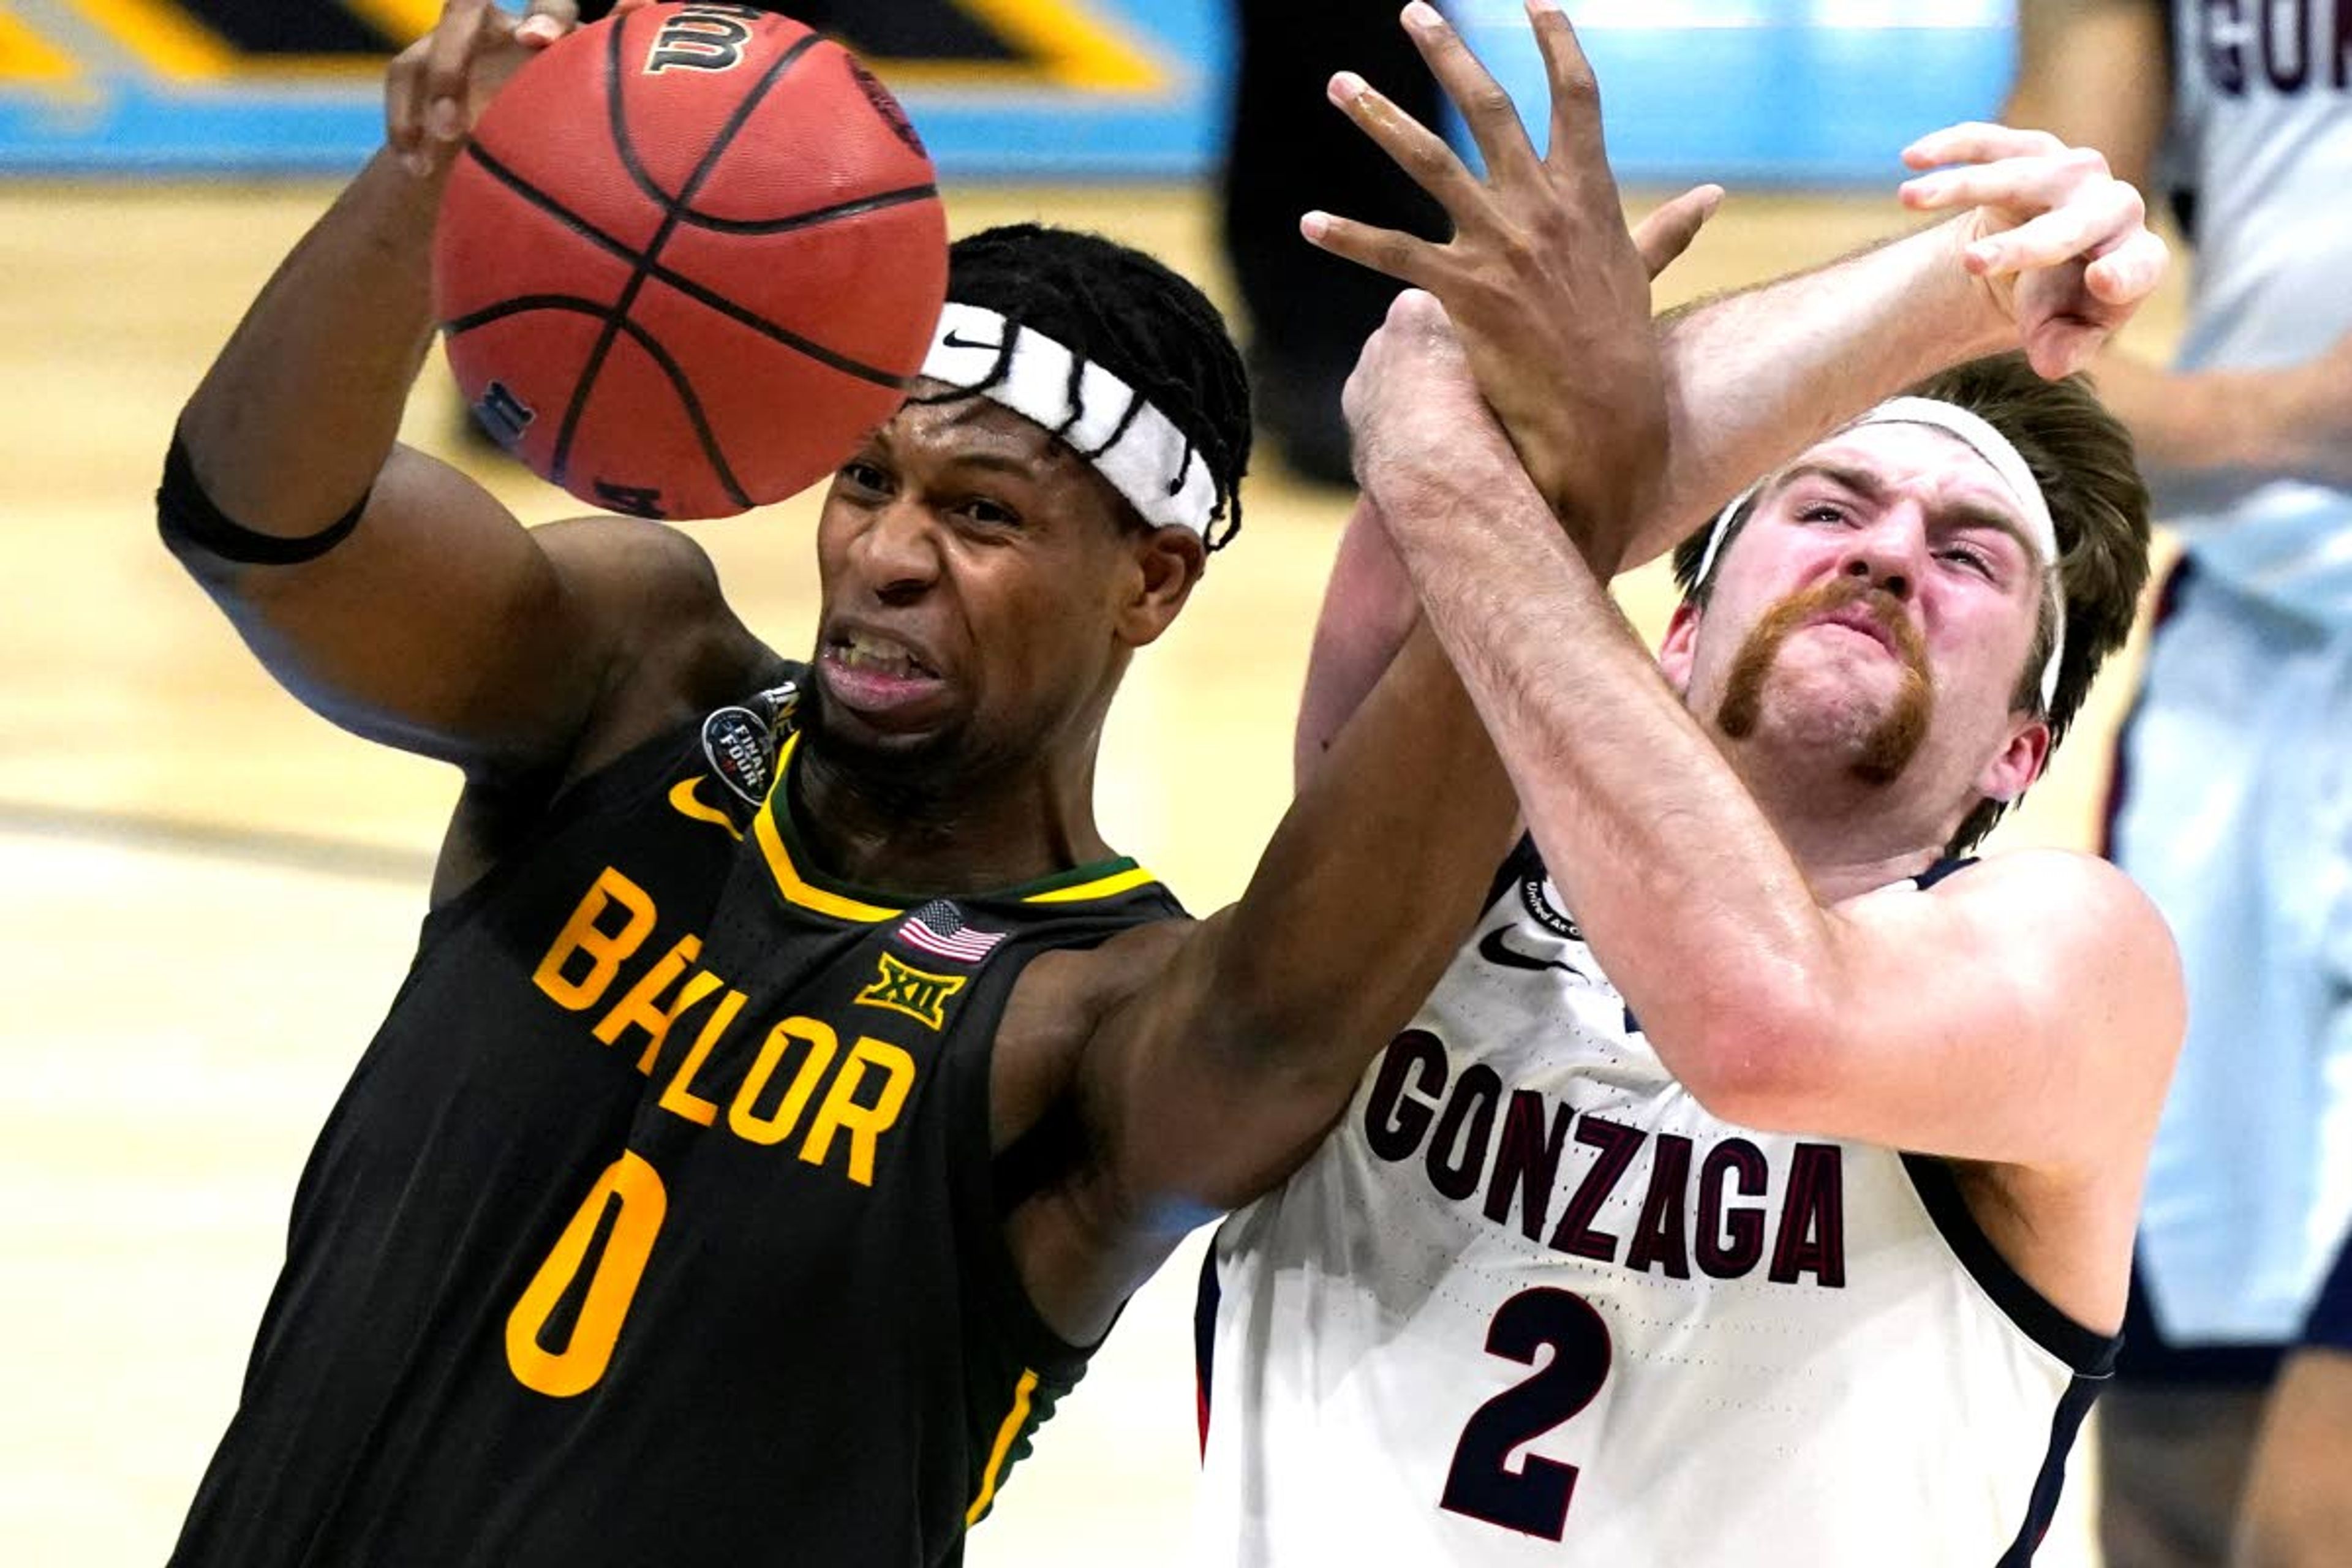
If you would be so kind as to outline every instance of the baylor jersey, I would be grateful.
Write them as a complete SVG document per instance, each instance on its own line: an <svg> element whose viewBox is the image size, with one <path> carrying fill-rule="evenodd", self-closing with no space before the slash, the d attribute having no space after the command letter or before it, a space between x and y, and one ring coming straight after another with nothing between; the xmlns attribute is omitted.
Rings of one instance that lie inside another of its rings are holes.
<svg viewBox="0 0 2352 1568"><path fill-rule="evenodd" d="M1022 889L911 906L827 884L807 865L772 778L790 769L786 687L655 740L570 790L501 868L427 920L411 973L321 1133L294 1199L287 1260L261 1326L236 1413L192 1507L175 1564L589 1568L599 1565L946 1563L1087 1353L1058 1340L1030 1308L1003 1239L987 1115L992 1037L1014 978L1030 957L1181 912L1148 873L1120 860Z"/></svg>

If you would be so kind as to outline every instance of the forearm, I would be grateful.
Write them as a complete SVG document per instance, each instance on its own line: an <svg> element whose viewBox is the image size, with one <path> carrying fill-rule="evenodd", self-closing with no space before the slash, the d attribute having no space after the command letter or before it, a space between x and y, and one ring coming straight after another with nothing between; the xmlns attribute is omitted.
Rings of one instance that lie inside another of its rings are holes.
<svg viewBox="0 0 2352 1568"><path fill-rule="evenodd" d="M387 153L380 153L281 264L212 365L182 415L180 427L198 479L215 505L241 526L261 533L299 536L318 531L351 508L369 488L394 446L406 397L433 337L429 266L433 217L442 183L412 176Z"/></svg>
<svg viewBox="0 0 2352 1568"><path fill-rule="evenodd" d="M1724 1076L1712 1023L1756 1012L1759 1000L1800 994L1786 984L1826 972L1832 931L1810 886L1759 808L1672 689L1584 562L1556 530L1530 485L1509 494L1467 491L1435 504L1387 503L1392 532L1429 616L1498 751L1523 816L1612 981L1640 1001L1644 1025L1666 1065L1700 1091Z"/></svg>
<svg viewBox="0 0 2352 1568"><path fill-rule="evenodd" d="M1343 530L1317 622L1294 736L1294 789L1304 788L1349 720L1379 682L1412 630L1421 614L1410 582L1377 510L1368 500L1360 498Z"/></svg>
<svg viewBox="0 0 2352 1568"><path fill-rule="evenodd" d="M2293 467L2293 454L2285 448L2283 432L2291 422L2284 408L2286 379L2277 371L2172 371L2111 347L2092 370L2102 401L2131 431L2139 465L2153 485L2177 484L2212 475L2284 471Z"/></svg>
<svg viewBox="0 0 2352 1568"><path fill-rule="evenodd" d="M1672 460L1659 502L1637 531L1622 566L1635 566L1672 549L1748 483L1846 420L1937 370L2013 344L2013 329L1962 266L1956 221L1941 224L1809 272L1686 307L1661 321L1661 352L1666 371Z"/></svg>

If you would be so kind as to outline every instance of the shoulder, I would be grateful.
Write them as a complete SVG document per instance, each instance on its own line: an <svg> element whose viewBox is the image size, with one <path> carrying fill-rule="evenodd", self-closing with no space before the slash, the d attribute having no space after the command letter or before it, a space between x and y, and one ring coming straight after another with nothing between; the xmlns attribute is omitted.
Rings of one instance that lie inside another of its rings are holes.
<svg viewBox="0 0 2352 1568"><path fill-rule="evenodd" d="M993 1055L992 1124L999 1148L1039 1120L1047 1108L1072 1089L1082 1054L1103 1023L1169 968L1202 923L1180 914L1139 924L1091 948L1050 950L1030 961L1015 983L998 1026Z"/></svg>
<svg viewBox="0 0 2352 1568"><path fill-rule="evenodd" d="M1982 964L2069 1021L2097 1026L2068 1032L2097 1040L2167 1076L2187 1021L2185 983L2177 944L2166 921L2146 891L2113 864L2095 856L2057 849L2026 849L1998 854L1936 882L1925 894L1954 922L1969 960Z"/></svg>
<svg viewBox="0 0 2352 1568"><path fill-rule="evenodd" d="M544 524L534 531L577 617L598 626L607 662L590 723L564 773L574 779L708 707L740 699L781 671L784 661L748 629L726 599L715 565L700 544L680 530L655 522L619 517L588 517Z"/></svg>

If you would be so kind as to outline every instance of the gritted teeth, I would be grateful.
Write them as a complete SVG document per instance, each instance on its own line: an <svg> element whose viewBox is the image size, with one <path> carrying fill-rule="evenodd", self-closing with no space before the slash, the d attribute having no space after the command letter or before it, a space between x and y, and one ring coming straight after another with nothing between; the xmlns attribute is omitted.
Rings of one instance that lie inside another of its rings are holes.
<svg viewBox="0 0 2352 1568"><path fill-rule="evenodd" d="M835 657L847 668L867 669L898 677L929 676L934 674L903 645L889 637L868 632L846 632L835 638L833 645Z"/></svg>

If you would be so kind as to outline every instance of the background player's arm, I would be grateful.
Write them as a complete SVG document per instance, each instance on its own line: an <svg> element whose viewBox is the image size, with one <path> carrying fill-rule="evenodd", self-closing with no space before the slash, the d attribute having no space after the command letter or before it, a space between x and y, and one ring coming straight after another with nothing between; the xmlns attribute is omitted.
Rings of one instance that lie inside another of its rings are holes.
<svg viewBox="0 0 2352 1568"><path fill-rule="evenodd" d="M366 498L354 531L317 559L292 564L238 564L195 544L179 546L183 558L274 675L316 710L365 736L457 763L478 775L541 773L570 757L598 705L621 703L653 655L689 663L741 655L751 639L726 612L706 557L686 536L652 525L606 518L527 531L496 499L457 470L394 441L405 397L432 342L429 249L444 176L473 114L523 52L516 22L482 5L456 4L435 31L397 60L387 78L389 142L295 248L256 300L184 411L178 431L198 487L226 519L255 534L295 540L320 532ZM681 647L667 627L701 627L700 646ZM561 30L551 15L522 35L544 40Z"/></svg>

